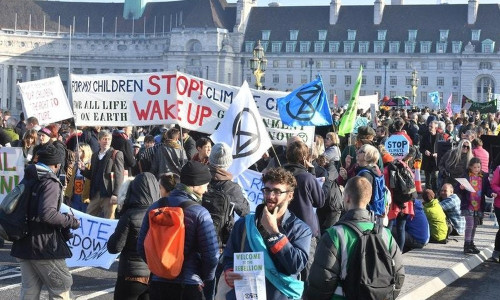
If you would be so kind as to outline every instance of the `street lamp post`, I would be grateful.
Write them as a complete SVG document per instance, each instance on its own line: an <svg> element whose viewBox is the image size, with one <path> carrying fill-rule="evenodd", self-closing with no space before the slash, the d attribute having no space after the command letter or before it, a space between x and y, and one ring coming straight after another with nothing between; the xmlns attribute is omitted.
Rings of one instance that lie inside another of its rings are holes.
<svg viewBox="0 0 500 300"><path fill-rule="evenodd" d="M314 63L314 61L311 57L308 62L310 69L310 81L312 81L312 67Z"/></svg>
<svg viewBox="0 0 500 300"><path fill-rule="evenodd" d="M206 66L206 78L208 81L209 71L209 66Z"/></svg>
<svg viewBox="0 0 500 300"><path fill-rule="evenodd" d="M418 85L419 81L418 74L418 73L415 68L412 73L411 83L413 100L413 105L416 105L416 100Z"/></svg>
<svg viewBox="0 0 500 300"><path fill-rule="evenodd" d="M383 63L384 67L384 96L383 94L384 98L387 94L386 92L387 80L387 67L388 63L387 59L384 59Z"/></svg>
<svg viewBox="0 0 500 300"><path fill-rule="evenodd" d="M266 59L264 54L264 50L261 44L260 39L257 43L257 44L253 50L253 56L250 60L250 68L256 79L255 86L259 91L262 87L261 80L262 76L264 76L266 70L267 64L267 59Z"/></svg>

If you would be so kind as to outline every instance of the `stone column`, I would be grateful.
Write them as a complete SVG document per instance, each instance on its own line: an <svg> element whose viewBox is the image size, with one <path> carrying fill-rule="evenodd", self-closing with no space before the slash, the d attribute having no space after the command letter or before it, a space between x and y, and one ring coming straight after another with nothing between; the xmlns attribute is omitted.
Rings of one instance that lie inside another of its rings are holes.
<svg viewBox="0 0 500 300"><path fill-rule="evenodd" d="M3 77L2 84L2 96L1 109L3 110L7 109L8 99L8 78L9 74L8 73L9 69L9 65L5 64L6 65L3 65L2 79Z"/></svg>
<svg viewBox="0 0 500 300"><path fill-rule="evenodd" d="M17 71L18 67L16 65L12 65L12 69L11 76L12 79L11 84L11 95L9 104L7 106L8 109L11 109L15 107L17 99Z"/></svg>
<svg viewBox="0 0 500 300"><path fill-rule="evenodd" d="M46 71L46 67L40 66L40 79L44 79L45 77Z"/></svg>
<svg viewBox="0 0 500 300"><path fill-rule="evenodd" d="M32 67L30 66L26 66L26 80L25 80L26 82L31 81L31 75Z"/></svg>

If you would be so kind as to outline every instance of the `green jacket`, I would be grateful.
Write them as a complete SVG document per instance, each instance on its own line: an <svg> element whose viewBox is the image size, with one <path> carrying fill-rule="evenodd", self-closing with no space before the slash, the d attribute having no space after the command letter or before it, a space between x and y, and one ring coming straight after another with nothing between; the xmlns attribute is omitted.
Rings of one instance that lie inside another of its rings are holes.
<svg viewBox="0 0 500 300"><path fill-rule="evenodd" d="M334 227L327 229L326 233L322 235L317 247L313 263L309 275L308 282L307 297L314 300L331 299L346 299L342 294L342 290L339 285L341 269L342 252L337 234L338 230L334 229ZM390 231L385 229L387 233L389 250L394 260L396 270L400 279L396 284L395 296L399 295L404 279L404 269L402 263L402 259L401 252L397 246ZM374 224L371 220L369 211L365 209L354 209L348 211L340 220L352 220L359 221L358 226L364 230L373 229ZM347 257L350 256L358 239L358 234L351 229L341 225L346 246ZM347 258L347 266L349 262Z"/></svg>
<svg viewBox="0 0 500 300"><path fill-rule="evenodd" d="M434 199L429 202L423 204L424 208L424 212L428 220L430 229L430 237L431 241L439 242L445 240L447 236L448 228L446 221L446 216L440 204L439 203L438 199Z"/></svg>

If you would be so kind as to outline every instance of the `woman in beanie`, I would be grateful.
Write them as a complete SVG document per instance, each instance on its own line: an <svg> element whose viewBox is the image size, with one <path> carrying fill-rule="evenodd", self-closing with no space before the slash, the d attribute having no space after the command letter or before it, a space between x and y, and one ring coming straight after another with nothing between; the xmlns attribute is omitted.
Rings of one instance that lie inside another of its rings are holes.
<svg viewBox="0 0 500 300"><path fill-rule="evenodd" d="M43 149L48 145L52 143L49 142L52 137L51 125L50 124L46 127L41 128L38 132L38 145L35 146L33 150L33 156L31 162L34 163L38 162L38 157L37 153Z"/></svg>

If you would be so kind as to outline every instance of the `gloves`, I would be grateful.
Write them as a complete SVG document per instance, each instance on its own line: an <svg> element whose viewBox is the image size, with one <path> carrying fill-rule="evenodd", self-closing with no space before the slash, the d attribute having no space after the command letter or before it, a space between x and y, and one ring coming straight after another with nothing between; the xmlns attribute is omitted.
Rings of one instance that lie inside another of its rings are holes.
<svg viewBox="0 0 500 300"><path fill-rule="evenodd" d="M73 229L78 229L80 227L80 223L78 219L73 216L71 216L71 223L70 228Z"/></svg>
<svg viewBox="0 0 500 300"><path fill-rule="evenodd" d="M75 236L71 233L71 232L69 228L63 228L62 230L61 228L61 233L64 240L64 241L68 241Z"/></svg>

